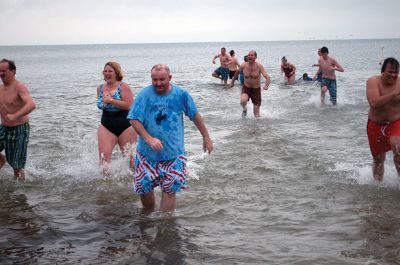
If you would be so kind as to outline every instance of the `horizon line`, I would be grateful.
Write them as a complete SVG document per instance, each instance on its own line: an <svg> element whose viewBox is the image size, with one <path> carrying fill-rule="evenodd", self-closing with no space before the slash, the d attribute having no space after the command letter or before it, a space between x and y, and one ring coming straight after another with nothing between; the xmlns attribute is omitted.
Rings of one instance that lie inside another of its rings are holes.
<svg viewBox="0 0 400 265"><path fill-rule="evenodd" d="M0 45L0 47L13 47L36 46L68 46L103 45L131 45L154 44L182 44L205 43L231 43L254 42L286 42L290 41L295 42L312 41L310 42L317 41L332 41L355 40L391 40L400 39L400 37L392 37L390 38L348 38L326 39L308 39L286 40L258 40L236 41L198 41L176 42L137 42L115 43L77 43L55 44L8 44Z"/></svg>

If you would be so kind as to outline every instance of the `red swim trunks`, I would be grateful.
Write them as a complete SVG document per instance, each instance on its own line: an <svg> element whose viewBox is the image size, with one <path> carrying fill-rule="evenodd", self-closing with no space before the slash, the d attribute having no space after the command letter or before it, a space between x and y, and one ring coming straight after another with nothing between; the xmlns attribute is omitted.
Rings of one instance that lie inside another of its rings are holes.
<svg viewBox="0 0 400 265"><path fill-rule="evenodd" d="M367 132L371 153L374 156L391 150L390 141L389 142L390 137L395 136L400 136L400 119L391 123L383 124L378 124L370 120L368 120L367 128Z"/></svg>
<svg viewBox="0 0 400 265"><path fill-rule="evenodd" d="M249 99L251 99L253 104L253 105L260 106L261 104L261 89L260 87L256 88L248 88L247 86L243 85L242 90L242 94L244 93L248 95Z"/></svg>

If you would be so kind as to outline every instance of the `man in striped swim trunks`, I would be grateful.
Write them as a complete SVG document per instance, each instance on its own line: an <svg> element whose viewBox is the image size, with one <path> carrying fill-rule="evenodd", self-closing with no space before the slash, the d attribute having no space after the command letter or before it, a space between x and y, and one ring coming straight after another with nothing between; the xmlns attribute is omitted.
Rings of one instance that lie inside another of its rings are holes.
<svg viewBox="0 0 400 265"><path fill-rule="evenodd" d="M14 175L17 179L22 181L25 180L25 174L24 169L27 156L27 147L29 139L30 128L29 123L29 118L28 114L35 109L35 104L25 84L15 79L16 71L16 67L14 62L3 58L0 62L0 77L3 83L0 87L0 115L2 123L0 126L0 152L5 150L5 156L0 153L0 168L3 167L6 161L14 169Z"/></svg>
<svg viewBox="0 0 400 265"><path fill-rule="evenodd" d="M225 84L227 84L227 82L229 74L229 65L231 61L231 57L226 53L226 48L224 47L221 48L221 53L217 55L214 56L212 62L213 64L217 63L215 61L218 57L220 61L220 67L217 68L212 74L213 77L221 79L221 81Z"/></svg>
<svg viewBox="0 0 400 265"><path fill-rule="evenodd" d="M160 210L166 212L174 211L176 207L176 193L186 188L186 160L184 144L184 132L183 113L193 121L203 137L203 150L211 153L213 145L203 120L190 94L184 89L170 83L171 77L169 66L162 64L156 64L151 70L152 85L143 88L137 96L128 115L131 124L139 135L135 160L134 183L133 187L134 191L140 194L142 204L145 209L151 210L155 209L155 198L153 189L159 185L162 191L161 195Z"/></svg>

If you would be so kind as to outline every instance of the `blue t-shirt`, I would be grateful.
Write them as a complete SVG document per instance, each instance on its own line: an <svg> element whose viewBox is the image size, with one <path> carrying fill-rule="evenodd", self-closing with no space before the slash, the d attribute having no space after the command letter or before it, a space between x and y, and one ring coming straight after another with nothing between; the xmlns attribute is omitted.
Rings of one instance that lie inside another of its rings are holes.
<svg viewBox="0 0 400 265"><path fill-rule="evenodd" d="M171 90L166 94L160 95L155 92L155 88L151 85L142 89L136 97L127 117L130 120L137 120L141 122L148 133L162 142L163 148L160 152L154 151L140 136L138 142L137 151L146 157L149 161L162 161L174 159L180 155L185 154L184 141L184 131L183 112L192 121L198 111L192 98L187 91L175 85L171 84Z"/></svg>

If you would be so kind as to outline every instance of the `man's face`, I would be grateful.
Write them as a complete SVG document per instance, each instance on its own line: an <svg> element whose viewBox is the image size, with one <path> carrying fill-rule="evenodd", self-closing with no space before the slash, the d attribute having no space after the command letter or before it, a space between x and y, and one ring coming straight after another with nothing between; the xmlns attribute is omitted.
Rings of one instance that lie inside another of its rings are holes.
<svg viewBox="0 0 400 265"><path fill-rule="evenodd" d="M383 73L382 72L382 77L386 82L387 84L391 85L395 84L398 78L399 70L400 69L396 69L389 63L388 63Z"/></svg>
<svg viewBox="0 0 400 265"><path fill-rule="evenodd" d="M327 60L328 57L328 53L321 53L322 58L325 60Z"/></svg>
<svg viewBox="0 0 400 265"><path fill-rule="evenodd" d="M7 62L2 62L4 63L0 63L0 77L3 83L6 83L14 73L13 72L9 70L9 66Z"/></svg>
<svg viewBox="0 0 400 265"><path fill-rule="evenodd" d="M248 57L246 58L248 58L248 62L254 62L256 60L256 56L254 51L251 51L248 53Z"/></svg>
<svg viewBox="0 0 400 265"><path fill-rule="evenodd" d="M226 54L226 49L222 48L221 50L221 54L224 55Z"/></svg>
<svg viewBox="0 0 400 265"><path fill-rule="evenodd" d="M172 77L163 67L162 69L156 70L154 70L151 72L152 84L154 87L157 94L165 94L168 92L170 84L170 81Z"/></svg>

